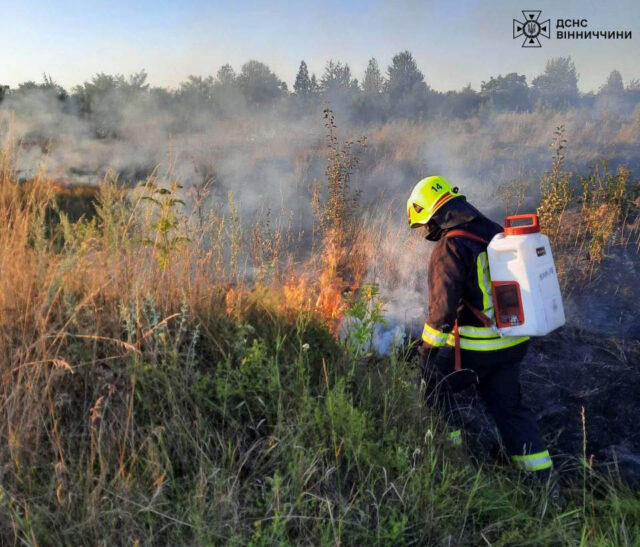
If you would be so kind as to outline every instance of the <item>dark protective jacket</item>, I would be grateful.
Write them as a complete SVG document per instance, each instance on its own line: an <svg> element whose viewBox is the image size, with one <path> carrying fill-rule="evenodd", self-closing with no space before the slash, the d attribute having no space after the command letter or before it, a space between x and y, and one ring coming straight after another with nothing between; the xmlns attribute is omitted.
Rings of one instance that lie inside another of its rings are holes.
<svg viewBox="0 0 640 547"><path fill-rule="evenodd" d="M420 368L427 398L435 397L437 404L442 405L451 429L449 437L454 444L462 444L462 430L454 393L468 386L471 380L477 382L478 392L495 420L507 451L518 466L527 471L536 472L543 481L552 468L552 460L537 427L533 413L522 404L519 380L519 364L527 349L527 337L501 337L494 328L485 327L465 302L480 310L489 318L494 319L493 301L486 249L487 244L464 236L446 235L454 230L464 230L489 241L494 235L502 231L502 227L488 219L462 198L454 198L434 214L434 220L439 226L441 232L431 255L429 267L429 315L422 336L427 348L421 348ZM451 331L457 318L459 324L462 370L453 370L453 350L428 351L429 347L454 346L454 337Z"/></svg>
<svg viewBox="0 0 640 547"><path fill-rule="evenodd" d="M480 310L491 319L495 318L488 261L485 243L459 235L447 237L447 233L456 230L464 230L489 241L496 234L503 231L502 227L490 220L468 203L463 196L450 201L434 214L433 219L439 226L442 232L432 252L428 269L429 314L421 339L431 347L454 346L452 330L457 318L460 334L460 346L462 350L481 351L493 351L512 347L529 339L525 336L501 336L495 328L485 327L465 302Z"/></svg>

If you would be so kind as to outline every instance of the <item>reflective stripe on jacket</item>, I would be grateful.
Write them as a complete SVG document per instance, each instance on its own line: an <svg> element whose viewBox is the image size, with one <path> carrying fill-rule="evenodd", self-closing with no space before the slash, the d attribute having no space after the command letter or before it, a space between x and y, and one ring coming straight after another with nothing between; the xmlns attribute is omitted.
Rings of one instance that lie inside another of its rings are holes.
<svg viewBox="0 0 640 547"><path fill-rule="evenodd" d="M453 325L458 318L461 349L476 351L492 351L508 348L524 342L530 338L526 336L501 336L495 328L485 327L469 308L463 304L463 300L480 310L491 319L495 318L486 244L463 236L456 235L451 237L442 237L436 244L431 255L428 271L429 305L429 316L423 331L422 340L433 347L454 346ZM473 225L481 226L484 239L501 231L500 226L483 217L467 225L466 229L473 232Z"/></svg>

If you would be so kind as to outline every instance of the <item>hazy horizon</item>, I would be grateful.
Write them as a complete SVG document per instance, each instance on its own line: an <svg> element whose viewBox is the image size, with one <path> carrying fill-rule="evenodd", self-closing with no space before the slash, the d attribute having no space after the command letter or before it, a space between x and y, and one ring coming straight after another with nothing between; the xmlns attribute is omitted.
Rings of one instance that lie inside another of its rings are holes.
<svg viewBox="0 0 640 547"><path fill-rule="evenodd" d="M7 15L0 24L0 48L9 54L0 68L0 84L15 86L27 80L41 81L45 73L68 90L101 72L129 74L145 69L153 86L175 88L190 75L214 75L220 66L229 62L238 72L244 62L254 59L264 62L291 88L301 60L306 60L310 71L320 77L328 59L349 63L353 76L361 80L368 59L375 56L384 71L395 53L411 50L429 86L438 91L458 90L470 83L474 90L491 77L516 72L526 75L528 82L543 71L548 59L560 56L572 56L579 74L578 84L581 92L597 91L613 68L621 72L625 83L640 78L639 39L640 3L622 0L607 4L567 1L560 7L548 0L516 6L503 0L485 2L467 0L454 5L441 1L402 1L389 4L381 1L311 2L289 5L282 0L267 2L151 2L147 0L135 3L95 1L81 7L57 0L45 4L39 0L0 2L1 11ZM522 18L521 10L534 7L542 10L541 20L552 19L551 39L541 38L541 49L520 48L520 41L512 38L512 18ZM561 18L587 18L590 30L625 30L634 33L631 40L556 40L554 20Z"/></svg>

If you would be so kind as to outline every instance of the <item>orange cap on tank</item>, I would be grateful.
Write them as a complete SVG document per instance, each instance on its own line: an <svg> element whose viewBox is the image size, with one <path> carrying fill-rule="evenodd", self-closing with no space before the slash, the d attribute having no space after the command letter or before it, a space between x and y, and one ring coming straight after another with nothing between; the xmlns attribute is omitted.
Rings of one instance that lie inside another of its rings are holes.
<svg viewBox="0 0 640 547"><path fill-rule="evenodd" d="M505 225L504 234L508 236L511 235L522 235L540 232L539 220L537 214L521 214L519 215L512 215L505 218ZM512 225L515 221L530 220L530 224L516 226Z"/></svg>

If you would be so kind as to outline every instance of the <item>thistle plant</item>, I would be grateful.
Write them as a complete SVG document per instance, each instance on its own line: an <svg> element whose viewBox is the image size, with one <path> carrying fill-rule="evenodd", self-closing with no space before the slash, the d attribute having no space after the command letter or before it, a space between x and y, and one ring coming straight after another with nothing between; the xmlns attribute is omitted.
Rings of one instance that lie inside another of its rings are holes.
<svg viewBox="0 0 640 547"><path fill-rule="evenodd" d="M572 198L572 191L570 186L573 173L565 171L564 164L565 156L563 151L566 147L567 142L564 125L556 127L551 147L554 152L551 172L545 173L540 183L541 197L540 205L537 211L542 229L555 243L562 232L561 229L563 216Z"/></svg>
<svg viewBox="0 0 640 547"><path fill-rule="evenodd" d="M163 271L169 265L171 253L182 243L190 240L186 237L179 235L180 219L177 208L184 205L184 201L176 196L182 186L173 181L169 189L158 186L153 178L145 183L145 190L149 193L140 199L151 202L155 210L155 220L151 223L151 227L155 232L155 239L145 238L141 239L143 244L153 246L156 259L160 267Z"/></svg>
<svg viewBox="0 0 640 547"><path fill-rule="evenodd" d="M376 325L380 324L387 325L383 315L384 307L384 302L380 297L378 284L373 283L363 285L357 294L349 298L345 314L350 320L345 339L346 349L355 360L364 356L373 348L373 341Z"/></svg>

